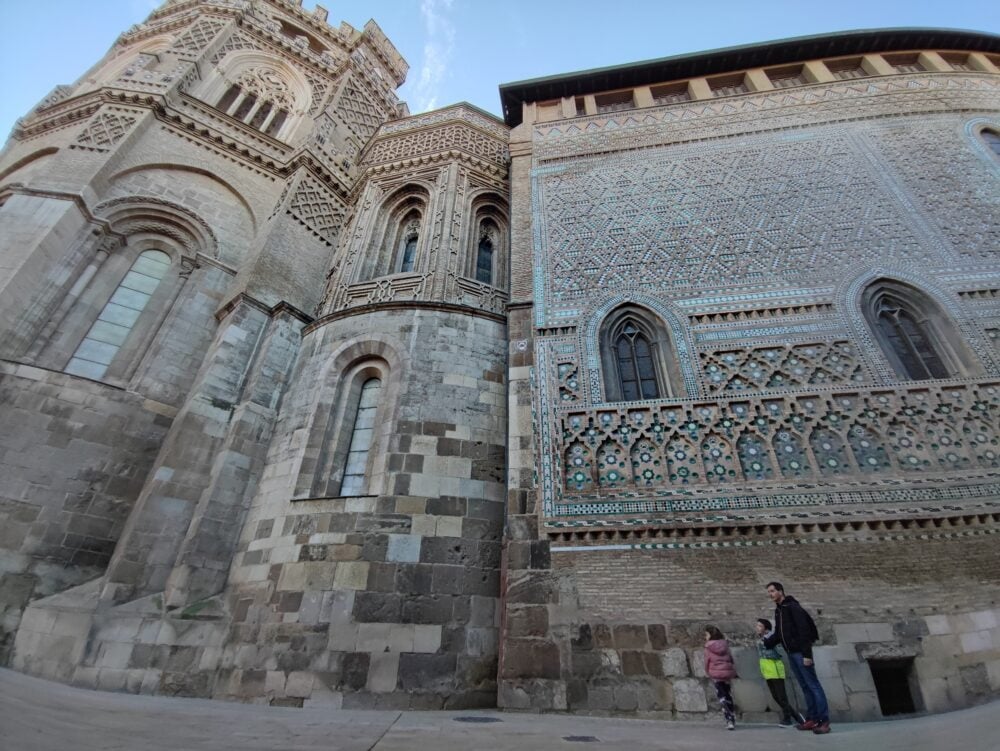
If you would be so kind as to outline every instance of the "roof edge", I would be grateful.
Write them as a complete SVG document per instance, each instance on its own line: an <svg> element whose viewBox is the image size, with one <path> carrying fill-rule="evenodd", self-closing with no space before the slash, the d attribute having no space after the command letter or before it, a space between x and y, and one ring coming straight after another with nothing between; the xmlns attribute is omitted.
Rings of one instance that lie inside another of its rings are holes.
<svg viewBox="0 0 1000 751"><path fill-rule="evenodd" d="M816 58L868 53L877 53L920 48L934 48L1000 52L1000 35L971 30L915 27L852 30L789 38L735 46L518 81L499 85L499 90L505 123L512 128L522 122L522 103L584 94L728 72L733 70L786 64Z"/></svg>

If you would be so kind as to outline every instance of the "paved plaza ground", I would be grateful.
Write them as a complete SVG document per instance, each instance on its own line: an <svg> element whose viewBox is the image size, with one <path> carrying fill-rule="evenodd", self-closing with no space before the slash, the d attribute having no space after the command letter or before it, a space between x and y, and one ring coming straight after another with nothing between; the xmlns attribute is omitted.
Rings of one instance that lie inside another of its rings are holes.
<svg viewBox="0 0 1000 751"><path fill-rule="evenodd" d="M0 748L4 751L288 751L456 751L460 750L519 751L610 748L637 751L682 751L814 749L864 751L995 751L1000 748L1000 702L948 714L885 722L836 725L828 737L760 725L745 725L730 733L718 723L667 722L558 715L517 714L487 711L455 712L340 711L321 708L292 709L194 699L139 696L90 691L32 678L7 670L0 670Z"/></svg>

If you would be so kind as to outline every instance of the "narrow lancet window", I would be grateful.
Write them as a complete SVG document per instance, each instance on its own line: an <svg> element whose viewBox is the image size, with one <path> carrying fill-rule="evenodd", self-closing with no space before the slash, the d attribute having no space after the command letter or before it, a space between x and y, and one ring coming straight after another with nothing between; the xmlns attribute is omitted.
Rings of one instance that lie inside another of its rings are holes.
<svg viewBox="0 0 1000 751"><path fill-rule="evenodd" d="M340 496L356 496L364 494L368 458L373 439L375 420L379 395L381 388L381 380L377 378L370 378L363 384L356 414L340 492Z"/></svg>
<svg viewBox="0 0 1000 751"><path fill-rule="evenodd" d="M477 254L476 277L477 281L487 284L492 284L493 258L493 245L489 238L484 237L480 241L478 247Z"/></svg>
<svg viewBox="0 0 1000 751"><path fill-rule="evenodd" d="M414 267L414 259L416 251L418 237L414 235L407 238L404 244L400 268L400 272L412 272Z"/></svg>

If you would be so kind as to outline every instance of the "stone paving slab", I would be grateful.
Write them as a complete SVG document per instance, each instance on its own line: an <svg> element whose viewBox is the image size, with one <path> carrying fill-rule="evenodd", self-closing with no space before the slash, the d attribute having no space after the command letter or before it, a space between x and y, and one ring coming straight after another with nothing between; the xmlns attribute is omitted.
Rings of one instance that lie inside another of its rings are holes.
<svg viewBox="0 0 1000 751"><path fill-rule="evenodd" d="M0 669L0 748L4 751L307 751L486 751L543 751L549 749L628 749L632 751L715 751L722 748L743 751L781 751L785 749L863 751L997 751L997 728L1000 723L1000 702L958 712L890 722L838 724L831 735L822 737L763 725L745 725L730 733L718 724L492 712L409 712L332 710L320 708L292 709L194 699L129 695L78 689ZM470 716L487 722L459 721Z"/></svg>

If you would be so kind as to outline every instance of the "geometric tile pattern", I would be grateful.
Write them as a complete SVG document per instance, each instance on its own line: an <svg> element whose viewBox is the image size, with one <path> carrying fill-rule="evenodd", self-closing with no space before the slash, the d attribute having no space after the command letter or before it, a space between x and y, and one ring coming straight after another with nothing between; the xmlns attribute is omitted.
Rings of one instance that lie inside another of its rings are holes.
<svg viewBox="0 0 1000 751"><path fill-rule="evenodd" d="M755 485L789 481L810 487L823 480L844 477L878 481L879 476L954 474L1000 468L1000 382L986 381L880 389L829 391L760 398L729 398L701 403L669 401L591 408L558 407L555 453L561 468L564 495L611 494L624 489L640 495L645 491L724 490L738 485L744 491Z"/></svg>
<svg viewBox="0 0 1000 751"><path fill-rule="evenodd" d="M933 216L945 240L960 257L993 263L1000 263L1000 165L984 161L963 134L961 124L950 122L924 121L919 128L887 129L880 135L876 148L897 173L899 181L929 215ZM914 153L920 153L919 170L912 169ZM942 143L955 144L956 148L941 148Z"/></svg>
<svg viewBox="0 0 1000 751"><path fill-rule="evenodd" d="M650 290L711 283L725 277L746 281L835 273L840 269L860 263L904 259L915 265L931 259L862 153L840 129L831 128L790 139L782 136L761 136L750 142L659 148L619 156L616 160L581 158L559 168L549 167L538 180L539 197L545 208L542 258L548 263L547 278L553 302L569 301L603 289L626 287Z"/></svg>
<svg viewBox="0 0 1000 751"><path fill-rule="evenodd" d="M866 377L850 342L842 341L782 346L774 346L725 350L703 351L699 353L708 393L757 391L764 389L784 389L807 386L865 381Z"/></svg>

